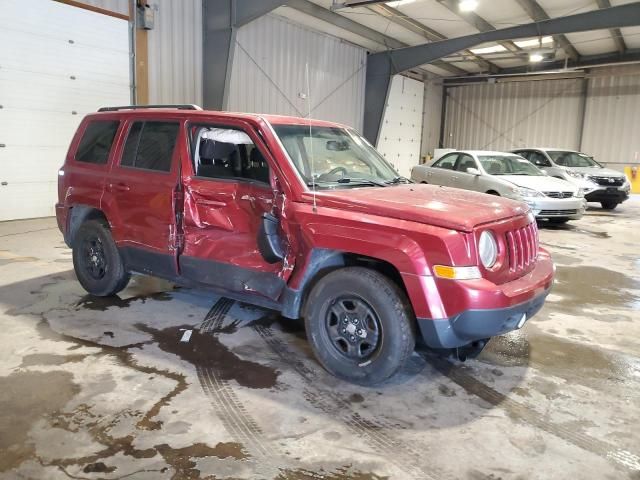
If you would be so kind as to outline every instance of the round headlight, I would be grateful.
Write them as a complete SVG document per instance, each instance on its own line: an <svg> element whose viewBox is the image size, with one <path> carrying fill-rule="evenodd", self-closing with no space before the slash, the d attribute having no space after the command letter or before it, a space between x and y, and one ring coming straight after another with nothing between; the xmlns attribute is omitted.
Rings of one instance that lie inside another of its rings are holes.
<svg viewBox="0 0 640 480"><path fill-rule="evenodd" d="M496 263L498 254L498 248L496 240L494 235L489 231L483 231L480 236L479 243L479 256L482 263L485 268L490 268Z"/></svg>

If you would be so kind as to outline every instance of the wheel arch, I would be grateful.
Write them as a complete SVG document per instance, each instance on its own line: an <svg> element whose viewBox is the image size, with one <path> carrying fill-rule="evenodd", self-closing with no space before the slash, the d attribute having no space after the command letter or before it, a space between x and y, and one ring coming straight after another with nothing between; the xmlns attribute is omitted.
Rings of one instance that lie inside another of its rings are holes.
<svg viewBox="0 0 640 480"><path fill-rule="evenodd" d="M95 207L84 205L77 205L70 208L65 235L64 236L65 243L71 248L72 248L77 233L81 225L87 221L92 220L101 220L109 229L110 225L108 219L103 211Z"/></svg>
<svg viewBox="0 0 640 480"><path fill-rule="evenodd" d="M404 294L409 299L409 294L400 272L396 266L386 260L352 252L323 249L314 249L307 265L306 270L298 288L294 289L289 288L285 291L282 314L288 318L299 318L304 315L306 304L309 294L319 280L331 272L341 268L356 266L367 268L376 271L392 281Z"/></svg>

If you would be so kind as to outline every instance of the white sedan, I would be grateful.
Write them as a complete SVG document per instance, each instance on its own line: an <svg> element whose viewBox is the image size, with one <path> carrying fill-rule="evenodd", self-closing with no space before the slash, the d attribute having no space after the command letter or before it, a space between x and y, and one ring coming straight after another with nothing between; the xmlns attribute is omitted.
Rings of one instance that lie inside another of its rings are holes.
<svg viewBox="0 0 640 480"><path fill-rule="evenodd" d="M502 196L527 203L537 218L547 220L552 223L561 223L581 218L586 208L586 203L582 189L567 181L549 176L524 158L511 153L484 151L455 151L446 154L429 166L421 165L414 167L411 174L412 180L416 182L447 186Z"/></svg>

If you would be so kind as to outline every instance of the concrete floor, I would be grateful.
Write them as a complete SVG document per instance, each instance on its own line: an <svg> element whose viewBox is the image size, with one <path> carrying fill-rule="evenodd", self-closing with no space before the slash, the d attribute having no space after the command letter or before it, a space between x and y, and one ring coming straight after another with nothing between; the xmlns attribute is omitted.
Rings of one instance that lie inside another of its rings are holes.
<svg viewBox="0 0 640 480"><path fill-rule="evenodd" d="M371 389L345 384L326 374L314 361L301 329L271 313L140 276L116 299L95 299L87 296L73 276L71 257L52 219L0 223L0 478L269 479L523 479L575 478L640 479L640 208L640 199L634 198L611 213L592 207L585 218L566 227L543 229L540 236L558 264L557 284L543 311L520 332L494 339L478 359L462 363L415 354L405 371L390 384ZM195 329L189 343L180 342L184 329Z"/></svg>

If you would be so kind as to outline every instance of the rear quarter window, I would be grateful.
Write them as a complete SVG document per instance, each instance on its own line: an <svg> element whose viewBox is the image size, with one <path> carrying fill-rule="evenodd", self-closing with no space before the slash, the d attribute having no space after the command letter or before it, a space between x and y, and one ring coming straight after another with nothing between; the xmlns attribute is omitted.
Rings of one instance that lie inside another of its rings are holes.
<svg viewBox="0 0 640 480"><path fill-rule="evenodd" d="M119 121L96 120L89 123L86 128L81 139L74 159L79 162L102 165L107 163L114 139L119 126Z"/></svg>

